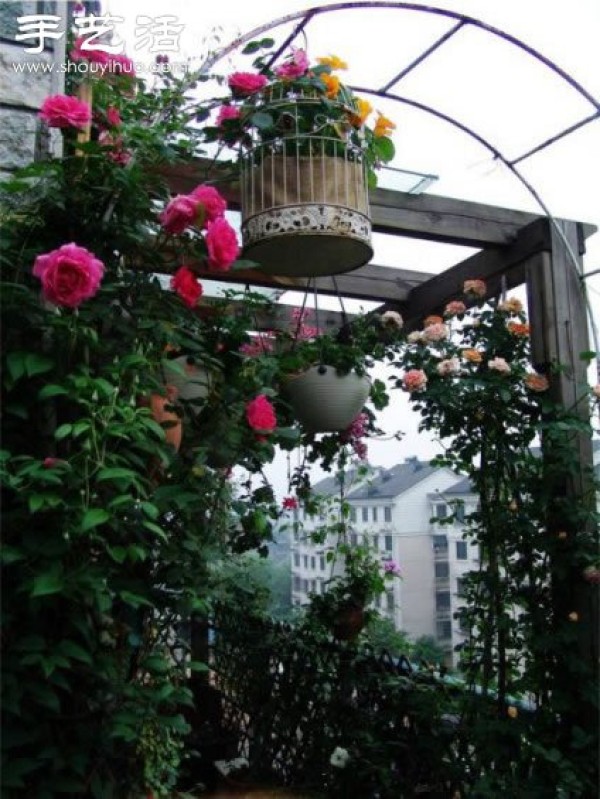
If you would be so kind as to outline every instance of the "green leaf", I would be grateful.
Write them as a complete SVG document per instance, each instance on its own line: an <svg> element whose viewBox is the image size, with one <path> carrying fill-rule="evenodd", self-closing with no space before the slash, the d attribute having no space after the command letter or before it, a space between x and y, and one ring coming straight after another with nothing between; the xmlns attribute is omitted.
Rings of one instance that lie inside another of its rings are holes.
<svg viewBox="0 0 600 799"><path fill-rule="evenodd" d="M108 547L107 551L110 557L116 562L120 564L124 562L126 558L128 553L126 548L122 546L116 546L114 547Z"/></svg>
<svg viewBox="0 0 600 799"><path fill-rule="evenodd" d="M59 426L55 431L54 436L56 440L61 440L71 434L73 427L71 424L66 423Z"/></svg>
<svg viewBox="0 0 600 799"><path fill-rule="evenodd" d="M22 352L12 352L7 355L7 366L10 376L15 382L21 378L26 372L25 363L26 354Z"/></svg>
<svg viewBox="0 0 600 799"><path fill-rule="evenodd" d="M127 604L133 606L131 607L137 608L141 606L154 607L152 603L146 598L132 592L126 591L121 591L120 594L121 599Z"/></svg>
<svg viewBox="0 0 600 799"><path fill-rule="evenodd" d="M55 365L53 360L46 356L38 354L30 354L25 355L25 369L28 376L30 377L50 371Z"/></svg>
<svg viewBox="0 0 600 799"><path fill-rule="evenodd" d="M60 566L55 566L53 569L35 578L31 596L36 597L54 594L60 592L64 586L64 582L62 574L60 570Z"/></svg>
<svg viewBox="0 0 600 799"><path fill-rule="evenodd" d="M395 155L395 146L391 139L385 137L378 137L373 139L373 149L378 159L386 163L392 160Z"/></svg>
<svg viewBox="0 0 600 799"><path fill-rule="evenodd" d="M61 653L70 658L84 663L88 665L93 665L93 659L90 654L78 644L69 640L62 640L59 645L59 649Z"/></svg>
<svg viewBox="0 0 600 799"><path fill-rule="evenodd" d="M110 480L129 480L127 481L135 480L137 476L133 470L117 467L108 468L102 469L97 473L97 481Z"/></svg>
<svg viewBox="0 0 600 799"><path fill-rule="evenodd" d="M55 396L68 394L68 390L62 386L55 384L48 384L41 389L38 394L38 397L41 401Z"/></svg>
<svg viewBox="0 0 600 799"><path fill-rule="evenodd" d="M110 518L110 514L105 510L98 508L93 508L86 511L82 520L81 529L84 532L104 523Z"/></svg>

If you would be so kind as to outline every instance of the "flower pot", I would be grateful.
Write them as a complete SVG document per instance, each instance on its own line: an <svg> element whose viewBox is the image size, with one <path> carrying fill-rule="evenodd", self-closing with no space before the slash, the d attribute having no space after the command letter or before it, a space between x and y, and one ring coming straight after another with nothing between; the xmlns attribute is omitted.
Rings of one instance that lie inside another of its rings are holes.
<svg viewBox="0 0 600 799"><path fill-rule="evenodd" d="M357 604L349 603L340 607L332 624L332 632L335 638L339 640L352 641L360 634L365 624L365 611L363 607Z"/></svg>
<svg viewBox="0 0 600 799"><path fill-rule="evenodd" d="M214 381L213 375L205 368L196 364L192 356L183 355L166 362L164 368L165 375L169 384L175 388L179 399L191 403L187 406L195 414L199 413L212 388ZM175 364L178 368L171 368L171 364ZM185 374L181 374L182 369Z"/></svg>
<svg viewBox="0 0 600 799"><path fill-rule="evenodd" d="M286 138L287 155L271 155L259 145L242 158L241 184L242 230L244 257L258 262L262 272L275 275L314 277L349 272L366 264L373 256L365 170L361 161L353 159L341 142L336 143L342 148L339 156L298 155Z"/></svg>
<svg viewBox="0 0 600 799"><path fill-rule="evenodd" d="M286 394L297 419L307 432L317 433L322 432L340 432L346 429L361 411L370 391L370 379L366 376L360 376L354 372L340 376L332 366L321 365L311 367L303 373L290 377L286 385Z"/></svg>
<svg viewBox="0 0 600 799"><path fill-rule="evenodd" d="M164 427L166 441L173 446L176 451L180 449L182 438L182 423L180 417L176 412L169 409L177 396L177 390L170 384L167 388L167 396L163 396L159 394L152 394L150 397L150 407L154 420L162 426L166 422L168 426Z"/></svg>

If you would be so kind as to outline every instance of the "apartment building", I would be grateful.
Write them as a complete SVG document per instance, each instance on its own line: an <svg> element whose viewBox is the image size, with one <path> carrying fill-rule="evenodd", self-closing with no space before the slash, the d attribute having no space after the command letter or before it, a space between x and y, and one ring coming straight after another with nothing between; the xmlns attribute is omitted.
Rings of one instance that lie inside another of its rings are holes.
<svg viewBox="0 0 600 799"><path fill-rule="evenodd" d="M401 565L402 579L391 584L389 592L380 598L378 610L414 640L424 635L433 637L445 650L449 664L457 659L453 649L465 638L453 617L461 602L461 581L463 574L478 565L478 550L464 540L461 520L476 507L477 497L471 492L468 480L460 480L450 469L433 467L413 457L389 469L378 468L367 478L359 480L354 476L346 477L346 483L351 486L346 495L350 508L350 541L356 544L366 542L380 551L382 559L391 558ZM310 592L321 593L331 575L331 566L327 561L327 552L335 543L329 538L322 544L313 544L309 534L328 520L309 516L300 508L296 514L296 522L291 551L292 567L292 602L297 605L306 604ZM330 477L315 486L315 492L327 496L338 496L339 486L336 477ZM458 510L455 524L442 524L441 520L452 514L456 506Z"/></svg>

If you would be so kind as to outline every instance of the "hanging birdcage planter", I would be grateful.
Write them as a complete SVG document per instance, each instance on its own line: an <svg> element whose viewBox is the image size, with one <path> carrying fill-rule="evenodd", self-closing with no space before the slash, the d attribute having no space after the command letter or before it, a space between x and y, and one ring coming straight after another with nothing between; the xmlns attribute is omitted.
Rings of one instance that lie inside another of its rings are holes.
<svg viewBox="0 0 600 799"><path fill-rule="evenodd" d="M242 233L245 257L258 262L262 271L287 276L325 276L351 271L367 263L373 255L368 200L367 175L361 151L348 140L336 134L344 129L324 122L319 128L321 100L316 97L282 98L278 100L269 95L265 102L263 113L272 119L277 119L283 128L281 135L267 142L257 139L241 159ZM313 129L305 133L309 123Z"/></svg>

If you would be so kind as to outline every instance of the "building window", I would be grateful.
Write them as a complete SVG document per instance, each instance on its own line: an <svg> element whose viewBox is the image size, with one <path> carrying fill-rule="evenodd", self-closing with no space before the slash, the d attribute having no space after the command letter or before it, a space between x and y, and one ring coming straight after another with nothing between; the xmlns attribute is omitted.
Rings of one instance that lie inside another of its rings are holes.
<svg viewBox="0 0 600 799"><path fill-rule="evenodd" d="M299 567L300 565L300 557L299 553L295 552L293 557L294 559L294 566Z"/></svg>
<svg viewBox="0 0 600 799"><path fill-rule="evenodd" d="M351 522L356 522L357 513L356 512L356 508L352 506L350 506L349 511L349 518Z"/></svg>
<svg viewBox="0 0 600 799"><path fill-rule="evenodd" d="M442 621L438 621L436 626L437 628L437 638L443 640L450 639L452 636L452 624L450 620L446 620Z"/></svg>
<svg viewBox="0 0 600 799"><path fill-rule="evenodd" d="M448 515L447 508L446 504L442 503L437 503L434 507L434 516L438 519L444 518Z"/></svg>
<svg viewBox="0 0 600 799"><path fill-rule="evenodd" d="M303 564L305 569L309 568L308 567L308 555L304 555L303 558Z"/></svg>
<svg viewBox="0 0 600 799"><path fill-rule="evenodd" d="M436 592L436 610L449 610L451 606L451 599L450 592L449 591L445 592Z"/></svg>
<svg viewBox="0 0 600 799"><path fill-rule="evenodd" d="M449 566L448 562L440 562L435 564L435 577L438 579L449 579Z"/></svg>
<svg viewBox="0 0 600 799"><path fill-rule="evenodd" d="M391 522L392 520L392 508L388 506L384 507L384 521L387 522Z"/></svg>
<svg viewBox="0 0 600 799"><path fill-rule="evenodd" d="M300 530L298 525L294 525L293 536L295 542L299 541L300 537Z"/></svg>
<svg viewBox="0 0 600 799"><path fill-rule="evenodd" d="M456 541L456 558L459 560L467 560L467 543L463 541Z"/></svg>
<svg viewBox="0 0 600 799"><path fill-rule="evenodd" d="M448 541L446 535L433 535L433 548L435 553L441 553L448 550Z"/></svg>
<svg viewBox="0 0 600 799"><path fill-rule="evenodd" d="M320 558L320 569L321 571L325 571L326 567L326 559L324 555L321 555Z"/></svg>
<svg viewBox="0 0 600 799"><path fill-rule="evenodd" d="M368 507L363 507L362 510L362 521L364 522L368 522Z"/></svg>
<svg viewBox="0 0 600 799"><path fill-rule="evenodd" d="M391 553L393 550L393 537L390 535L386 535L384 538L385 551Z"/></svg>
<svg viewBox="0 0 600 799"><path fill-rule="evenodd" d="M460 578L458 578L456 582L456 593L458 597L464 597L465 593L465 580Z"/></svg>
<svg viewBox="0 0 600 799"><path fill-rule="evenodd" d="M373 548L377 550L379 549L379 537L378 535L374 535L373 534L372 539Z"/></svg>
<svg viewBox="0 0 600 799"><path fill-rule="evenodd" d="M378 520L378 509L375 505L372 509L372 518L373 522L377 522Z"/></svg>
<svg viewBox="0 0 600 799"><path fill-rule="evenodd" d="M353 547L356 547L358 544L358 538L356 533L352 533L350 536L350 542Z"/></svg>
<svg viewBox="0 0 600 799"><path fill-rule="evenodd" d="M302 583L301 584L301 579L298 575L294 575L293 580L293 587L294 591L300 591Z"/></svg>
<svg viewBox="0 0 600 799"><path fill-rule="evenodd" d="M392 591L388 591L386 595L387 609L389 612L393 612L395 607L394 596L394 592Z"/></svg>
<svg viewBox="0 0 600 799"><path fill-rule="evenodd" d="M314 570L316 569L316 559L313 555L311 558L311 569Z"/></svg>
<svg viewBox="0 0 600 799"><path fill-rule="evenodd" d="M460 502L455 506L454 513L455 511L455 522L458 524L463 524L465 520L465 508L464 503Z"/></svg>

